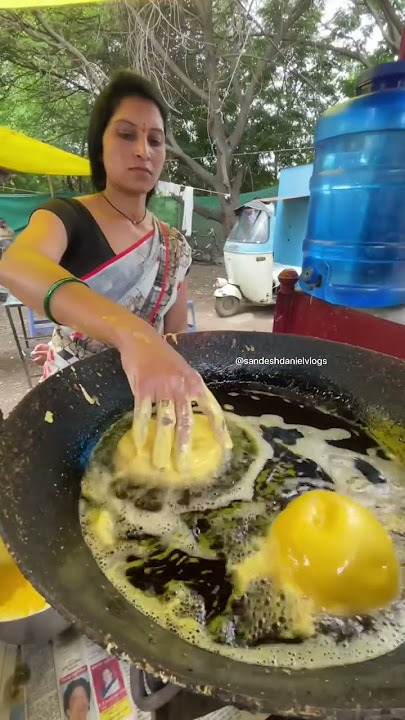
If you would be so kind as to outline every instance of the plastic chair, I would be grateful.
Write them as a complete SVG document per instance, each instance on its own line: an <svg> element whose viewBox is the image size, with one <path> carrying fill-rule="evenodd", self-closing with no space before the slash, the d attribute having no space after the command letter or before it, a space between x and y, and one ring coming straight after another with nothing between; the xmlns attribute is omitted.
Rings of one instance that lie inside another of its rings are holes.
<svg viewBox="0 0 405 720"><path fill-rule="evenodd" d="M280 284L277 294L274 317L273 332L309 336L347 344L382 353L405 361L405 325L400 324L343 306L333 305L303 292L294 290L299 276L295 270L283 270L278 277Z"/></svg>
<svg viewBox="0 0 405 720"><path fill-rule="evenodd" d="M54 328L54 325L47 319L42 319L36 318L34 312L30 309L28 309L28 320L29 338L32 339L39 337L43 337L52 336Z"/></svg>
<svg viewBox="0 0 405 720"><path fill-rule="evenodd" d="M188 332L196 332L197 330L196 320L194 306L194 302L190 300L189 300L187 304L188 314L191 315L191 323L189 317L188 326Z"/></svg>

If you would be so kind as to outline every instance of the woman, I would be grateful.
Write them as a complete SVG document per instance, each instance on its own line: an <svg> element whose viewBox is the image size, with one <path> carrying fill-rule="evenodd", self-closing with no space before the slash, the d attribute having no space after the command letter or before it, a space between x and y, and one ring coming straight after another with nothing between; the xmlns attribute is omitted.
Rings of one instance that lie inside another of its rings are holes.
<svg viewBox="0 0 405 720"><path fill-rule="evenodd" d="M156 465L163 468L168 465L172 445L166 441L167 434L176 422L176 457L180 466L186 464L192 418L191 401L196 400L209 417L219 438L229 448L230 442L221 410L199 375L164 339L161 334L187 332L187 292L185 277L191 263L190 248L180 233L159 222L146 207L164 166L167 110L157 90L143 78L128 71L121 71L97 98L91 117L88 136L88 149L95 194L71 200L53 199L34 212L27 227L5 254L0 264L0 282L29 307L40 314L45 313L57 326L50 344L44 368L45 378L71 363L111 346L118 349L123 367L135 398L134 439L139 448L145 442L148 424L155 401L158 426L153 456Z"/></svg>

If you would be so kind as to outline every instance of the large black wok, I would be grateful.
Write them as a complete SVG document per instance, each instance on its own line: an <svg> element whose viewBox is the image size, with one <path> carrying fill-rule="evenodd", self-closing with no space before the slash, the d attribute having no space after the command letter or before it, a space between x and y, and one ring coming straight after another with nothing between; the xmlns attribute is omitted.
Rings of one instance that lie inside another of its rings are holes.
<svg viewBox="0 0 405 720"><path fill-rule="evenodd" d="M405 646L379 659L336 669L288 672L235 662L191 646L147 619L129 604L104 577L82 539L78 513L79 489L89 447L112 422L132 407L132 396L117 353L109 350L51 378L29 393L4 423L0 438L1 493L0 516L1 532L25 575L53 607L99 645L110 648L119 656L197 693L205 693L228 703L249 709L281 715L349 714L360 710L369 714L390 708L394 715L403 715L405 706ZM205 332L179 336L177 348L202 375L211 388L223 383L256 382L329 398L331 403L366 421L370 414L383 413L405 435L405 362L345 345L306 338L262 333ZM327 358L327 365L270 365L236 364L236 358L296 357ZM89 404L79 385L91 396L97 396L99 404ZM53 423L45 422L46 411L53 413Z"/></svg>

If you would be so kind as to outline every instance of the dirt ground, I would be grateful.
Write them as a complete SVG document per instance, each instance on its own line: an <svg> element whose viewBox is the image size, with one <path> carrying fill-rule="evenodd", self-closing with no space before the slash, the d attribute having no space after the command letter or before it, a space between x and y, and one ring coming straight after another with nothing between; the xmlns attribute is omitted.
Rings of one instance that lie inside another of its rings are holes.
<svg viewBox="0 0 405 720"><path fill-rule="evenodd" d="M224 276L224 268L194 263L191 269L189 277L189 298L194 301L197 330L234 330L271 331L273 324L273 308L244 308L238 315L228 318L219 318L215 312L213 295L216 276ZM0 408L5 418L8 414L29 390L27 381L8 322L5 310L0 305ZM33 382L37 383L39 374L35 364L30 362L30 374L34 376ZM16 310L12 310L17 330L21 333L18 317ZM31 349L40 340L31 341ZM26 350L29 357L30 350Z"/></svg>

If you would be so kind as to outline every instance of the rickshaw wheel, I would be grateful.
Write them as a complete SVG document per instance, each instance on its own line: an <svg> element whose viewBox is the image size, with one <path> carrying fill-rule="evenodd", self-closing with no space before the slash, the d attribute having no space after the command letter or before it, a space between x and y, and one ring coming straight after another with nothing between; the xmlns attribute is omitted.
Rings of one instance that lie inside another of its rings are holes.
<svg viewBox="0 0 405 720"><path fill-rule="evenodd" d="M227 296L225 297L219 297L215 298L215 310L219 317L228 317L233 315L237 313L239 309L240 305L240 301L237 297L231 296Z"/></svg>

